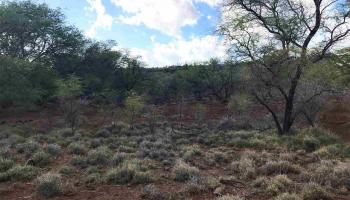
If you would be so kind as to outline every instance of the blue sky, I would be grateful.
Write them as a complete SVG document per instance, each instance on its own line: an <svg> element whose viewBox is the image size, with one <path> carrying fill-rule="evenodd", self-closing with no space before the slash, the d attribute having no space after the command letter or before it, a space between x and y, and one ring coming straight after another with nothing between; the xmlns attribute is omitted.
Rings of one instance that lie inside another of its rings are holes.
<svg viewBox="0 0 350 200"><path fill-rule="evenodd" d="M151 67L160 67L166 65L181 64L185 63L206 61L212 58L225 58L225 49L221 39L214 34L215 29L220 16L220 4L221 0L36 0L39 2L44 2L53 8L59 7L67 17L68 23L76 26L83 31L87 37L98 40L115 40L118 44L118 48L124 48L129 50L132 55L141 56L144 62Z"/></svg>

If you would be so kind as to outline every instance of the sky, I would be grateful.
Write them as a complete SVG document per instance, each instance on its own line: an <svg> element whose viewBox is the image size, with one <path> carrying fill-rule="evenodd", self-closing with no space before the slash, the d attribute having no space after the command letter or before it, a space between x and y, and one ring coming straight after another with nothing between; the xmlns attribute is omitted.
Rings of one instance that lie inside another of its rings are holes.
<svg viewBox="0 0 350 200"><path fill-rule="evenodd" d="M220 17L220 11L221 0L35 0L40 3L45 2L52 8L61 8L62 12L66 15L68 23L77 27L89 38L102 41L111 40L115 40L119 46L115 47L129 50L130 54L134 56L140 56L148 67L160 67L179 64L198 62L205 62L212 58L216 58L224 60L226 57L226 50L224 46L223 41L219 36L215 35L215 29Z"/></svg>

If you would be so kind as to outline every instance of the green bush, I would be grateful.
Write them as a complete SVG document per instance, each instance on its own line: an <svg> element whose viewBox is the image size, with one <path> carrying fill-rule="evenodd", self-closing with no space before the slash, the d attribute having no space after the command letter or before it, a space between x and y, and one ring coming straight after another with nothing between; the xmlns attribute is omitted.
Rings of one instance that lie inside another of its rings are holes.
<svg viewBox="0 0 350 200"><path fill-rule="evenodd" d="M267 188L267 192L270 194L275 196L288 191L292 186L293 182L285 175L278 175L274 177L273 177L271 181L270 180L269 185Z"/></svg>
<svg viewBox="0 0 350 200"><path fill-rule="evenodd" d="M146 172L144 172L144 170L141 166L138 160L128 160L130 161L125 161L120 167L112 169L107 173L107 182L113 184L118 184L137 183L135 184L141 183L145 183L150 181L150 175Z"/></svg>
<svg viewBox="0 0 350 200"><path fill-rule="evenodd" d="M86 152L87 151L85 145L77 143L71 143L68 147L69 154L70 153L76 155L84 155Z"/></svg>
<svg viewBox="0 0 350 200"><path fill-rule="evenodd" d="M313 137L308 137L306 138L305 138L303 142L304 148L305 151L307 152L311 152L315 151L320 148L321 144L321 142L317 139Z"/></svg>
<svg viewBox="0 0 350 200"><path fill-rule="evenodd" d="M48 165L49 163L50 165L50 155L44 152L40 151L38 153L37 151L27 163L34 166L39 167L44 167Z"/></svg>
<svg viewBox="0 0 350 200"><path fill-rule="evenodd" d="M62 153L62 149L60 145L56 144L49 144L47 147L47 152L51 155L55 157L57 157L61 155Z"/></svg>
<svg viewBox="0 0 350 200"><path fill-rule="evenodd" d="M146 172L144 172L136 171L134 174L132 182L136 184L143 184L151 182L151 177L150 173Z"/></svg>
<svg viewBox="0 0 350 200"><path fill-rule="evenodd" d="M60 175L56 174L47 173L47 174L42 175L36 179L36 189L37 193L45 197L45 198L49 198L57 196L61 194L62 192L62 183Z"/></svg>
<svg viewBox="0 0 350 200"><path fill-rule="evenodd" d="M119 152L115 154L112 158L112 164L113 166L117 166L121 164L122 162L123 164L123 161L127 158L127 154L122 152L120 154Z"/></svg>
<svg viewBox="0 0 350 200"><path fill-rule="evenodd" d="M18 153L23 153L27 155L30 155L37 151L40 147L40 145L36 142L32 141L28 141L28 142L20 144L19 143L16 147Z"/></svg>
<svg viewBox="0 0 350 200"><path fill-rule="evenodd" d="M4 172L8 170L15 164L14 161L6 158L0 158L0 172Z"/></svg>
<svg viewBox="0 0 350 200"><path fill-rule="evenodd" d="M63 166L59 171L60 174L67 176L73 175L75 172L75 171L72 167L68 166Z"/></svg>
<svg viewBox="0 0 350 200"><path fill-rule="evenodd" d="M189 180L194 177L199 177L199 171L196 167L192 167L185 163L186 162L181 161L177 161L172 171L172 175L175 181L184 182Z"/></svg>
<svg viewBox="0 0 350 200"><path fill-rule="evenodd" d="M92 174L88 174L85 178L84 176L84 183L89 186L100 184L102 181L103 180L101 174L99 173L90 173Z"/></svg>
<svg viewBox="0 0 350 200"><path fill-rule="evenodd" d="M103 166L109 164L111 160L112 156L112 152L106 147L101 147L95 150L92 150L88 152L87 159L88 163L92 165L98 165Z"/></svg>
<svg viewBox="0 0 350 200"><path fill-rule="evenodd" d="M23 166L18 166L20 165L16 166L7 171L7 174L10 180L16 181L20 181L25 180L23 181L30 180L36 176L38 172L37 168L36 168L32 166L27 165Z"/></svg>
<svg viewBox="0 0 350 200"><path fill-rule="evenodd" d="M73 157L70 162L70 164L78 168L83 169L87 167L88 167L88 165L87 158L79 155L77 156L78 155L74 156Z"/></svg>
<svg viewBox="0 0 350 200"><path fill-rule="evenodd" d="M131 169L121 167L123 168L118 168L110 170L107 175L107 179L108 183L115 184L126 184L131 182L133 178L135 171Z"/></svg>

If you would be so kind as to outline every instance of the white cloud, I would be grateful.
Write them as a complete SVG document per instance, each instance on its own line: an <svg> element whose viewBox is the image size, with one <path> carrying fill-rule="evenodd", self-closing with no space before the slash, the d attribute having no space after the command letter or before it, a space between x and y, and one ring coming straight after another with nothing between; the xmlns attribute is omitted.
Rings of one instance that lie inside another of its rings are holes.
<svg viewBox="0 0 350 200"><path fill-rule="evenodd" d="M89 4L89 10L96 13L96 19L95 21L90 28L86 31L86 35L89 37L94 37L98 28L103 28L110 29L113 23L113 17L107 14L104 6L102 2L102 0L87 0L87 1Z"/></svg>
<svg viewBox="0 0 350 200"><path fill-rule="evenodd" d="M126 24L135 25L140 25L142 24L149 28L153 29L158 30L168 35L173 36L179 38L181 35L181 28L188 25L192 25L196 24L199 14L190 0L185 0L132 0L134 1L126 0L111 0L114 5L121 7L129 15L123 15L119 16L118 21Z"/></svg>
<svg viewBox="0 0 350 200"><path fill-rule="evenodd" d="M150 40L153 44L156 40L156 37L157 36L153 35L150 37Z"/></svg>
<svg viewBox="0 0 350 200"><path fill-rule="evenodd" d="M135 48L131 49L132 55L137 56L141 56L143 61L147 63L149 67L162 67L168 65L182 64L186 63L201 62L207 61L211 58L218 58L223 60L226 59L226 49L222 41L216 36L209 35L202 37L195 37L190 40L185 40L181 39L165 44L155 43L152 49L141 49Z"/></svg>
<svg viewBox="0 0 350 200"><path fill-rule="evenodd" d="M213 6L217 6L221 4L222 2L223 4L223 0L195 0L195 2L197 2L200 3L198 2L209 4L207 5Z"/></svg>
<svg viewBox="0 0 350 200"><path fill-rule="evenodd" d="M121 8L121 9L128 14L118 16L118 22L133 25L144 25L149 28L160 31L168 35L181 39L181 28L185 26L190 26L196 24L200 16L199 11L195 8L194 3L205 3L211 6L216 6L223 0L110 0L113 4Z"/></svg>

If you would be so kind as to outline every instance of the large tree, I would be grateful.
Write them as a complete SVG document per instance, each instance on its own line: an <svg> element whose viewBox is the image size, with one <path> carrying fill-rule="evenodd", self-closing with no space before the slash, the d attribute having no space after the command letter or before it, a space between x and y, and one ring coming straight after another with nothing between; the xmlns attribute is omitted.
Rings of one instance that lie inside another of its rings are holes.
<svg viewBox="0 0 350 200"><path fill-rule="evenodd" d="M31 61L43 61L54 62L55 58L64 55L69 55L76 54L81 48L84 41L81 32L74 27L66 25L64 16L59 9L51 9L45 4L36 4L29 1L5 1L0 4L0 54L7 55Z"/></svg>
<svg viewBox="0 0 350 200"><path fill-rule="evenodd" d="M303 80L305 72L309 66L321 63L339 43L344 43L350 31L349 22L349 8L346 1L340 0L237 0L228 0L223 7L223 15L219 30L227 38L234 56L238 59L246 61L250 67L250 90L258 102L262 104L272 115L278 131L281 135L289 133L296 119L304 112L307 105L328 90L320 86L316 81L314 85L312 80Z"/></svg>

